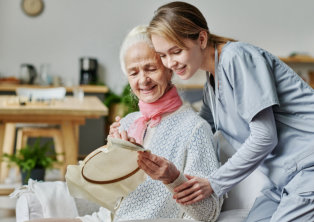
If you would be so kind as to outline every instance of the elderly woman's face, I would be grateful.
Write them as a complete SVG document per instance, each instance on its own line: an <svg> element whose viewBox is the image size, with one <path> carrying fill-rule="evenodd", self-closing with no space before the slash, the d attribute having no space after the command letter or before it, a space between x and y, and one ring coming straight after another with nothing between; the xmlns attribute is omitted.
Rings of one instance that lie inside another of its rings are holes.
<svg viewBox="0 0 314 222"><path fill-rule="evenodd" d="M154 49L148 46L147 43L139 42L130 47L126 52L125 57L125 64L129 83L133 91L138 98L144 102L151 103L156 101L161 98L168 88L170 80L171 80L172 72L164 67L159 57L154 50Z"/></svg>

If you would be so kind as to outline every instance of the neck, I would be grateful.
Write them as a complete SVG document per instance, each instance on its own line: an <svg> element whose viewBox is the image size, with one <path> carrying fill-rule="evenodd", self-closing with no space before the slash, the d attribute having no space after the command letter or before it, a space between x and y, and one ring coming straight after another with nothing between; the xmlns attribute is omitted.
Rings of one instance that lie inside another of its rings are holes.
<svg viewBox="0 0 314 222"><path fill-rule="evenodd" d="M204 51L203 62L201 68L203 70L209 72L215 77L215 46L212 44L210 44ZM218 55L218 59L220 56L220 52L221 54L222 49L225 44L218 44L217 47Z"/></svg>
<svg viewBox="0 0 314 222"><path fill-rule="evenodd" d="M213 45L211 44L205 48L203 52L203 59L201 69L205 71L209 72L214 75L215 73L215 49Z"/></svg>
<svg viewBox="0 0 314 222"><path fill-rule="evenodd" d="M171 83L173 82L169 82L167 85L167 89L166 87L165 91L163 95L167 93L170 89L172 89L173 86L175 86Z"/></svg>
<svg viewBox="0 0 314 222"><path fill-rule="evenodd" d="M140 100L139 102L139 106L142 116L136 120L128 130L129 137L134 137L138 143L142 144L144 136L145 130L147 126L148 121L150 121L150 127L154 127L161 121L162 115L167 113L171 113L175 111L181 107L182 101L175 87L172 87L169 91L156 101L152 103L145 103Z"/></svg>

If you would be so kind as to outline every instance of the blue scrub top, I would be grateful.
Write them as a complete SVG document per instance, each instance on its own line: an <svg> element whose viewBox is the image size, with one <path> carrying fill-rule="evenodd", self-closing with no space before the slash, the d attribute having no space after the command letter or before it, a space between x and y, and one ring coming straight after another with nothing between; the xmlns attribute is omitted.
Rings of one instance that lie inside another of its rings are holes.
<svg viewBox="0 0 314 222"><path fill-rule="evenodd" d="M210 84L206 84L204 90L204 103L200 115L208 121L213 126L222 132L225 137L235 149L239 149L249 136L250 132L249 124L255 115L266 108L272 107L274 114L277 130L278 143L274 150L267 157L262 166L262 170L271 180L275 184L279 186L284 186L298 171L309 166L314 165L314 90L297 75L293 70L280 60L265 50L249 44L241 42L228 42L223 48L220 55L215 72L215 80L217 84L213 92ZM215 112L215 118L210 114ZM247 174L244 169L243 174ZM228 172L218 172L221 173L230 173ZM214 100L211 100L211 95Z"/></svg>

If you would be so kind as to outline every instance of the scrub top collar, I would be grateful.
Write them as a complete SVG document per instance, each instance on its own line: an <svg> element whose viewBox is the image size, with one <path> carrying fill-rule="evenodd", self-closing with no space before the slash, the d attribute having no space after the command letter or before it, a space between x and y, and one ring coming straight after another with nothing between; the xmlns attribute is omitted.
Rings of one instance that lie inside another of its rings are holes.
<svg viewBox="0 0 314 222"><path fill-rule="evenodd" d="M209 72L206 72L208 88L209 88L210 104L213 117L216 131L218 130L218 118L217 113L218 95L218 50L215 44L215 75L214 79L215 81L215 85L214 89L213 87L210 83L210 79Z"/></svg>

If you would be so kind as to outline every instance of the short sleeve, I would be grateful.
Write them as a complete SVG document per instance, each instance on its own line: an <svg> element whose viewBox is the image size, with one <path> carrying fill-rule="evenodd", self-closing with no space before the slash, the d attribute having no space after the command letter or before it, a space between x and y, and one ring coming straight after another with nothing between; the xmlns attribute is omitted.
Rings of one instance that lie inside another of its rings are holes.
<svg viewBox="0 0 314 222"><path fill-rule="evenodd" d="M248 49L242 49L234 50L222 59L221 63L224 74L228 79L233 89L233 97L237 111L247 122L251 122L254 116L262 110L273 105L279 104L276 87L275 78L272 71L272 67L258 50L252 47Z"/></svg>

